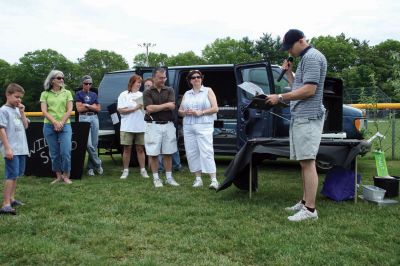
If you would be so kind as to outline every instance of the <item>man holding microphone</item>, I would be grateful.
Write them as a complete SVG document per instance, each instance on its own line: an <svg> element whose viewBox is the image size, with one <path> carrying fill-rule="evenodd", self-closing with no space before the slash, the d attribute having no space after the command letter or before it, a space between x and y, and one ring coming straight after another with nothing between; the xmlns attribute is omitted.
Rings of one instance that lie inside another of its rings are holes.
<svg viewBox="0 0 400 266"><path fill-rule="evenodd" d="M285 101L290 101L291 119L289 134L290 142L290 159L299 161L301 167L301 171L303 182L303 196L301 200L293 206L285 208L288 211L296 212L287 218L291 221L300 221L310 219L318 219L315 201L318 185L318 177L315 160L318 152L324 123L325 111L322 100L324 83L327 69L327 62L325 57L321 52L309 45L302 31L295 29L290 29L284 36L281 50L286 51L293 57L301 57L294 77L292 71L293 63L289 60L285 60L282 67L285 72L291 87L291 91L283 94L275 94L269 95L266 99L266 103L273 105Z"/></svg>

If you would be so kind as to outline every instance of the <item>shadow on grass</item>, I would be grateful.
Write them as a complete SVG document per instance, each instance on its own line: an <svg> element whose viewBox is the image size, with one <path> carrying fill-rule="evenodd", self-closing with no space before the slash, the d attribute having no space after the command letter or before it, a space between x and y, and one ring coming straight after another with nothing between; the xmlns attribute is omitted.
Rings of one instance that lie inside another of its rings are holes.
<svg viewBox="0 0 400 266"><path fill-rule="evenodd" d="M250 199L248 190L241 190L233 184L225 190L218 192L219 196L218 199L224 203L229 203L248 206L250 204L255 207L265 207L266 205L275 206L281 206L297 200L301 191L300 167L298 162L287 160L276 160L278 161L264 160L258 167L258 187L257 191L252 191L252 198ZM217 160L218 168L223 171L224 164ZM282 184L283 179L285 183Z"/></svg>

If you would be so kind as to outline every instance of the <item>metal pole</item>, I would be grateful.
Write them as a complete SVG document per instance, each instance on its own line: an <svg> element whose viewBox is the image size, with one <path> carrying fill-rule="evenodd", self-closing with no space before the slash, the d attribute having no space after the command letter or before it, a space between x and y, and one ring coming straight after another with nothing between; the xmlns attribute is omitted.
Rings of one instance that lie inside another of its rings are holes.
<svg viewBox="0 0 400 266"><path fill-rule="evenodd" d="M138 44L139 47L142 47L146 49L146 63L145 61L146 66L149 66L149 47L153 47L157 44L151 43L141 43L143 44Z"/></svg>
<svg viewBox="0 0 400 266"><path fill-rule="evenodd" d="M148 45L146 45L146 66L149 66L148 50Z"/></svg>
<svg viewBox="0 0 400 266"><path fill-rule="evenodd" d="M355 171L354 184L355 182L354 187L355 191L354 192L354 203L357 203L357 159L358 155L356 155L355 160L354 173Z"/></svg>
<svg viewBox="0 0 400 266"><path fill-rule="evenodd" d="M249 172L249 199L251 199L252 195L252 154L250 159L249 166L250 169Z"/></svg>
<svg viewBox="0 0 400 266"><path fill-rule="evenodd" d="M396 134L395 125L396 115L396 111L394 110L392 110L392 120L391 118L392 122L392 160L395 160L395 152Z"/></svg>

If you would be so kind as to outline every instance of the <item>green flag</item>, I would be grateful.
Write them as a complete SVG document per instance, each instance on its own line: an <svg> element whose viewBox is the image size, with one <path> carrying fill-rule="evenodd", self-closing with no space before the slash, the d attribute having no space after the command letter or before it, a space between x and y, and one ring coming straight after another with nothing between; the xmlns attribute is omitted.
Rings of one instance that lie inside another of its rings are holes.
<svg viewBox="0 0 400 266"><path fill-rule="evenodd" d="M375 158L377 173L378 176L384 177L389 176L386 163L385 156L384 152L382 151L375 150L373 153Z"/></svg>

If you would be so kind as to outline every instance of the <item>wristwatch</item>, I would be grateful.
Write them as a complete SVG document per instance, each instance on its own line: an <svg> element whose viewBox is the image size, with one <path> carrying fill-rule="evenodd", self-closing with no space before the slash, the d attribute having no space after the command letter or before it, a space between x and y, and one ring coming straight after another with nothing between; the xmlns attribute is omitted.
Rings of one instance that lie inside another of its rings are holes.
<svg viewBox="0 0 400 266"><path fill-rule="evenodd" d="M282 94L278 94L278 98L279 102L283 102L284 100Z"/></svg>

